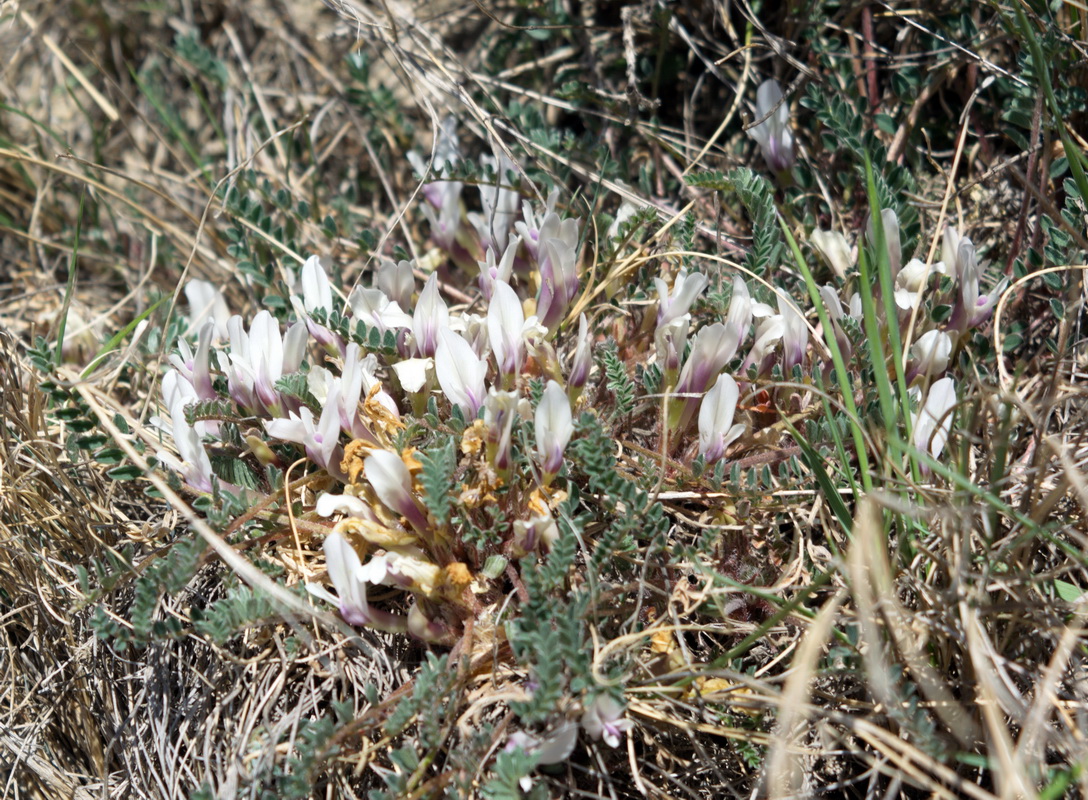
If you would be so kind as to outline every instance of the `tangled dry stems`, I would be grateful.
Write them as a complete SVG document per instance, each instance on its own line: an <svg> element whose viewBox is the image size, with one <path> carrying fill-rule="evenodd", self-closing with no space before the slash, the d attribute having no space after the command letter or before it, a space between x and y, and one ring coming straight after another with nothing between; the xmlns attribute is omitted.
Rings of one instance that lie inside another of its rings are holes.
<svg viewBox="0 0 1088 800"><path fill-rule="evenodd" d="M147 497L139 484L110 482L101 467L67 448L24 355L34 333L55 329L80 193L85 186L102 205L94 236L82 243L74 308L88 331L86 350L144 308L150 287L174 293L185 275L223 281L233 270L201 170L163 131L165 124L134 75L160 75L160 96L193 129L205 113L178 73L161 68L180 18L150 11L145 36L119 28L120 6L21 3L0 35L13 58L2 77L9 104L29 116L5 115L0 181L11 224L4 227L0 354L0 637L0 746L4 797L185 797L207 780L225 797L241 796L292 754L299 723L346 699L360 720L373 713L364 686L390 699L409 686L422 655L419 646L372 634L350 637L322 625L261 626L221 648L195 633L121 653L93 635L76 568L132 544L134 575L184 529L176 509ZM1048 589L1057 580L1085 587L1085 457L1080 316L1069 312L1063 325L1058 359L1040 350L1008 397L981 381L965 404L975 410L960 457L979 486L987 483L996 443L1008 438L996 399L1012 401L1023 417L1010 446L998 499L1028 519L1064 522L1049 539L1029 535L1009 517L948 491L930 490L927 508L901 509L892 496L876 496L859 508L854 543L838 537L831 513L810 487L787 486L721 514L722 497L704 492L661 492L680 538L713 524L742 533L778 569L765 582L784 599L813 584L813 567L835 566L828 540L847 553L846 567L792 612L761 628L759 613L708 626L689 617L701 602L727 605L736 597L708 592L696 568L667 587L672 617L629 641L602 642L605 652L635 654L629 709L637 724L624 773L597 751L554 781L597 796L746 796L759 778L736 744L766 746L767 793L781 798L815 790L853 796L891 796L908 788L943 797L1031 796L1045 764L1085 765L1084 601L1061 604ZM409 247L426 239L410 209L419 188L406 169L387 171L358 114L341 101L347 90L331 63L359 38L381 58L374 70L416 122L432 127L454 105L467 128L488 144L515 143L566 165L587 184L655 205L666 224L675 221L679 204L648 197L530 139L508 120L468 101L464 82L486 94L513 91L560 114L575 110L569 101L519 88L512 81L529 68L561 71L566 49L494 76L482 73L483 53L470 47L497 23L474 5L395 9L336 0L333 15L299 4L288 13L260 2L205 16L207 42L229 67L221 123L228 151L210 131L191 147L224 166L217 176L246 165L303 195L309 169L374 188L352 210ZM633 125L664 170L681 172L669 149L689 160L731 157L725 142L694 133L697 108L671 126ZM109 363L88 382L105 408L137 425L154 392L156 365L150 362L123 377ZM1021 210L1016 163L970 188L974 230L1003 229ZM386 743L348 739L347 754L325 765L333 795L364 796ZM502 665L465 681L464 721L491 714L525 677ZM192 605L209 605L236 582L212 558L181 596L163 599L156 614L186 619ZM903 563L904 542L883 540L872 516L879 503L930 522L913 560ZM670 30L709 71L715 6L696 4ZM706 247L732 247L715 233L743 234L746 223L732 208L722 220L713 198L689 189ZM862 669L822 667L833 629L856 631L863 656ZM316 161L304 169L291 162L279 135L294 125L308 126ZM602 83L604 118L622 124L640 102ZM761 640L745 653L747 673L711 663L720 652L758 630ZM123 623L132 601L131 580L123 578L104 597L106 611ZM987 772L937 757L949 745L991 759ZM752 50L744 50L729 121L754 77ZM392 154L420 144L411 130L382 130ZM362 275L353 240L333 241L352 279ZM620 463L637 474L655 455L634 446ZM784 512L796 537L784 547L774 519ZM903 697L898 677L908 670L922 695ZM306 629L304 650L288 651L286 633ZM294 549L285 544L267 555L291 567ZM230 281L236 308L258 301ZM323 242L317 214L302 238ZM696 681L700 691L678 691L676 680Z"/></svg>

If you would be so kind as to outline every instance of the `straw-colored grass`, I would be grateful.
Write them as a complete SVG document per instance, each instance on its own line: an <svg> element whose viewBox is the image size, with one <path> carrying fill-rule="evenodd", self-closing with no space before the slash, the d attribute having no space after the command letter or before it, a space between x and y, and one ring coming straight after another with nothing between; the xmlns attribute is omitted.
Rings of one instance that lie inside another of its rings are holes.
<svg viewBox="0 0 1088 800"><path fill-rule="evenodd" d="M222 286L234 311L252 313L264 298L237 274L221 192L244 169L300 201L328 188L301 226L296 253L244 220L284 272L313 252L332 256L347 288L370 279L371 258L353 230L323 233L328 212L375 231L377 253L400 245L422 261L432 257L407 150L426 153L443 116L457 116L469 155L516 149L526 195L544 199L540 168L567 170L579 215L632 198L657 210L652 236L623 259L593 265L579 304L623 346L650 300L607 303L647 262L666 270L684 256L669 236L692 213L695 248L713 263L739 258L751 229L735 201L689 186L665 193L665 179L733 165L750 149L738 123L759 81L781 65L799 82L839 80L814 71L802 45L804 12L754 14L747 3L572 4L581 20L569 43L510 51L500 72L488 71L525 4L364 2L130 3L61 0L0 4L0 223L0 798L187 798L207 786L219 798L256 797L289 774L311 781L320 797L362 797L378 787L399 739L382 727L414 687L429 647L405 637L349 629L333 614L312 610L298 585L325 569L316 532L277 509L254 509L276 530L244 542L197 520L190 495L147 480L113 481L54 415L30 356L37 335L53 345L66 307L65 363L51 379L70 388L102 430L119 431L128 462L139 464L162 445L148 418L158 410L160 365L175 343L148 329L152 347L133 346L81 373L103 344L164 294L176 305L185 280L202 277ZM633 730L618 751L595 746L539 779L555 797L1047 797L1088 795L1088 592L1088 559L1081 265L1066 275L1064 320L1055 319L1037 279L1007 297L1001 319L1024 324L1023 344L997 375L963 374L958 436L947 458L978 492L942 479L900 494L898 478L851 507L855 527L848 537L814 481L779 481L777 466L798 453L779 423L742 464L776 469L772 488L736 494L678 482L683 469L650 434L659 403L641 404L617 440L624 474L661 469L648 485L671 519L669 548L692 544L709 528L721 531L715 562L662 566L660 553L629 553L632 583L611 588L617 603L650 597L666 612L629 629L602 613L612 639L594 642L597 675L615 658L629 658L626 693ZM958 136L1000 115L981 98L972 116L940 125L957 136L928 155L918 179L923 241L937 242L938 219L956 219L1000 266L1043 244L1040 215L1060 206L1047 173L1058 145L1012 154L1008 142ZM528 677L503 640L504 610L478 617L452 652L449 736L465 742L488 724L487 758L499 751ZM886 138L896 159L956 82L1017 69L1012 42L984 6L963 11L985 17L991 50L950 49L902 128ZM123 651L94 629L130 627L138 577L192 537L202 537L201 568L181 592L156 598L153 619L177 621L176 632ZM855 81L867 92L875 58L882 83L911 54L872 49L872 25L922 25L930 9L895 3L836 12L832 25L849 33ZM271 583L256 560L284 581L270 590L284 603L267 619L221 645L199 630L193 615L241 587ZM534 107L548 124L572 127L585 114L607 129L604 144L625 158L617 177L580 153L543 142L499 110L514 100ZM476 793L486 764L460 764L439 753L415 783L414 798ZM834 222L862 228L869 206L823 175L811 191L835 199ZM345 715L303 773L297 761L305 720L327 719L340 702ZM222 71L218 97L175 41L195 35ZM370 57L370 87L353 83L343 61L354 50ZM676 86L625 79L667 63L677 68ZM1070 3L1065 18L1071 47L1084 47L1084 16ZM475 298L474 276L458 276L446 286L451 302ZM385 106L353 102L353 91L387 88ZM81 201L84 208L72 295L68 280ZM289 490L311 500L315 488L296 474ZM558 90L588 73L598 78L573 93ZM1006 468L990 474L1000 449Z"/></svg>

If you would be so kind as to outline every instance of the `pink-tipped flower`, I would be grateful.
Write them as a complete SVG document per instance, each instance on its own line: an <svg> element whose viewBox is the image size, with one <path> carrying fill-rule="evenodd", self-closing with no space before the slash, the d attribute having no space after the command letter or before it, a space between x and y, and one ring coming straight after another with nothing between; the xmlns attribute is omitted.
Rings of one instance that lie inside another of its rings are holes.
<svg viewBox="0 0 1088 800"><path fill-rule="evenodd" d="M295 323L282 338L278 322L268 311L262 310L254 318L249 332L245 333L241 316L233 316L228 323L231 346L228 362L221 358L220 363L227 375L229 391L236 402L248 410L276 415L282 411L282 400L275 386L280 377L297 371L300 367L308 337L305 322Z"/></svg>
<svg viewBox="0 0 1088 800"><path fill-rule="evenodd" d="M501 281L494 281L493 286L493 293L488 306L487 319L487 331L491 349L505 384L510 385L512 379L519 375L526 357L525 330L526 321L520 299L509 285Z"/></svg>
<svg viewBox="0 0 1088 800"><path fill-rule="evenodd" d="M211 400L217 397L213 387L210 370L210 346L215 335L215 323L211 320L206 320L200 329L195 356L184 338L178 341L179 354L170 356L169 361L177 371L193 388L195 399L204 400Z"/></svg>
<svg viewBox="0 0 1088 800"><path fill-rule="evenodd" d="M328 575L339 596L334 596L318 584L306 584L309 593L338 607L344 620L351 625L372 627L390 632L405 633L408 629L408 620L404 617L369 606L367 598L367 585L371 576L370 564L363 565L356 551L347 538L335 530L326 539L323 547Z"/></svg>
<svg viewBox="0 0 1088 800"><path fill-rule="evenodd" d="M541 284L537 299L537 310L540 321L549 331L553 331L562 319L571 301L577 293L579 285L576 244L571 244L557 236L542 240L542 256L539 262Z"/></svg>
<svg viewBox="0 0 1088 800"><path fill-rule="evenodd" d="M403 309L409 307L415 289L414 262L406 260L395 262L390 259L382 258L380 265L376 271L374 283L389 299Z"/></svg>
<svg viewBox="0 0 1088 800"><path fill-rule="evenodd" d="M520 237L510 234L509 242L501 258L496 262L495 248L489 246L485 255L485 260L478 262L480 273L478 284L485 300L490 301L492 294L492 286L495 281L503 281L509 283L513 273L513 266L521 241Z"/></svg>
<svg viewBox="0 0 1088 800"><path fill-rule="evenodd" d="M543 514L533 515L529 521L518 520L513 523L514 535L512 541L512 554L517 558L522 558L532 552L538 551L542 545L549 550L559 538L559 530L555 521L545 507Z"/></svg>
<svg viewBox="0 0 1088 800"><path fill-rule="evenodd" d="M709 284L708 278L700 273L687 274L683 269L675 279L671 293L663 279L654 277L654 282L659 298L656 324L659 328L664 325L687 314L695 301Z"/></svg>
<svg viewBox="0 0 1088 800"><path fill-rule="evenodd" d="M952 411L957 403L955 385L952 377L945 377L932 384L924 403L913 419L913 443L919 450L928 451L935 460L939 458L947 442L953 419Z"/></svg>
<svg viewBox="0 0 1088 800"><path fill-rule="evenodd" d="M572 403L576 401L588 379L592 368L592 340L589 334L588 321L584 313L580 315L577 343L567 384Z"/></svg>
<svg viewBox="0 0 1088 800"><path fill-rule="evenodd" d="M958 276L959 288L949 325L950 329L962 333L984 322L989 316L1008 283L1008 278L1004 276L988 294L980 293L980 275L981 271L974 246L969 238L964 237L960 240L956 263L956 271Z"/></svg>
<svg viewBox="0 0 1088 800"><path fill-rule="evenodd" d="M418 357L433 357L437 351L439 331L449 327L450 319L448 308L439 291L437 283L437 274L431 273L420 295L413 313L412 332Z"/></svg>
<svg viewBox="0 0 1088 800"><path fill-rule="evenodd" d="M502 479L508 482L512 465L512 451L511 440L513 425L517 417L518 395L513 392L500 391L492 388L484 405L484 421L486 432L486 452L488 460Z"/></svg>
<svg viewBox="0 0 1088 800"><path fill-rule="evenodd" d="M574 431L569 399L560 385L553 380L549 380L535 413L535 427L536 445L539 463L543 472L545 485L549 484L562 466L564 452Z"/></svg>
<svg viewBox="0 0 1088 800"><path fill-rule="evenodd" d="M593 740L602 740L612 748L618 747L624 734L633 727L631 721L624 717L624 708L610 695L601 693L586 709L581 720L582 727Z"/></svg>
<svg viewBox="0 0 1088 800"><path fill-rule="evenodd" d="M171 431L180 459L167 451L157 451L156 455L158 459L180 475L187 484L198 491L211 493L213 472L210 460L201 441L201 434L186 422L184 401L176 401L171 409Z"/></svg>
<svg viewBox="0 0 1088 800"><path fill-rule="evenodd" d="M282 440L302 444L310 460L324 468L333 476L342 479L346 477L339 467L343 452L339 444L341 425L339 401L340 387L338 378L328 390L328 396L320 417L316 421L309 408L304 406L296 413L291 411L288 418L276 418L265 422L265 428L269 435Z"/></svg>
<svg viewBox="0 0 1088 800"><path fill-rule="evenodd" d="M463 337L447 328L439 331L439 341L435 356L435 368L439 384L448 400L459 407L467 420L475 419L486 395L485 379L487 370L487 362L478 358L470 345Z"/></svg>
<svg viewBox="0 0 1088 800"><path fill-rule="evenodd" d="M424 534L429 531L426 515L421 509L415 497L411 475L403 461L397 454L383 450L376 450L366 457L364 464L364 471L366 478L383 504L390 509L406 518L416 533Z"/></svg>
<svg viewBox="0 0 1088 800"><path fill-rule="evenodd" d="M305 321L310 334L318 344L338 353L342 350L343 344L339 337L324 326L314 321L311 316L319 310L327 319L333 308L333 297L332 286L327 276L325 263L316 256L312 256L303 263L301 271L301 282L302 296L292 295L290 300L298 318Z"/></svg>
<svg viewBox="0 0 1088 800"><path fill-rule="evenodd" d="M662 371L664 386L675 385L680 368L682 355L686 347L690 324L690 315L686 314L657 327L654 338L657 363Z"/></svg>
<svg viewBox="0 0 1088 800"><path fill-rule="evenodd" d="M738 328L727 321L727 324L715 323L700 330L693 342L689 356L682 369L676 387L677 401L671 404L669 412L669 426L671 430L681 432L687 428L696 409L701 395L706 392L710 382L734 356L739 343Z"/></svg>
<svg viewBox="0 0 1088 800"><path fill-rule="evenodd" d="M699 452L709 464L721 458L729 445L743 434L746 427L742 424L733 424L736 406L739 398L739 391L736 381L728 374L722 373L714 385L705 395L700 406L698 418L699 440Z"/></svg>
<svg viewBox="0 0 1088 800"><path fill-rule="evenodd" d="M785 102L780 85L775 79L768 79L757 88L756 119L762 121L748 129L748 134L759 144L768 167L775 172L782 172L792 166L794 160L793 141L789 127L790 115L788 103Z"/></svg>
<svg viewBox="0 0 1088 800"><path fill-rule="evenodd" d="M350 625L363 626L372 622L372 617L367 599L367 581L359 574L362 570L361 560L351 543L340 532L332 532L325 540L323 547L329 577L337 591L339 609L344 620Z"/></svg>

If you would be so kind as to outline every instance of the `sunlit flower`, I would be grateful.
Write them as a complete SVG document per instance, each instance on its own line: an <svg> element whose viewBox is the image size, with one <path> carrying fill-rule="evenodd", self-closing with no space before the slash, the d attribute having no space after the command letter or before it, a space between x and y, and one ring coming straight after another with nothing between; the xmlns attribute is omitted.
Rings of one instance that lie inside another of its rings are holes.
<svg viewBox="0 0 1088 800"><path fill-rule="evenodd" d="M748 129L748 134L759 144L768 167L775 172L786 170L793 164L794 157L792 135L789 128L790 113L788 104L784 100L780 85L775 79L768 79L757 88L756 111L756 119L762 121Z"/></svg>
<svg viewBox="0 0 1088 800"><path fill-rule="evenodd" d="M743 434L746 427L742 424L733 424L734 415L739 396L739 390L735 380L728 374L722 373L714 385L705 395L700 406L698 418L699 440L699 451L709 463L720 459L729 445Z"/></svg>
<svg viewBox="0 0 1088 800"><path fill-rule="evenodd" d="M346 622L351 625L362 626L370 623L372 618L367 600L366 579L359 574L363 568L358 554L348 540L338 532L332 532L325 540L323 547L329 577L337 591L340 612Z"/></svg>
<svg viewBox="0 0 1088 800"><path fill-rule="evenodd" d="M244 330L242 318L236 315L229 320L230 349L229 360L220 358L220 366L227 375L229 391L237 403L251 411L264 411L275 416L282 411L282 401L275 384L282 376L295 372L300 368L308 337L305 323L297 322L281 337L279 323L267 310L261 310L254 318L248 333Z"/></svg>
<svg viewBox="0 0 1088 800"><path fill-rule="evenodd" d="M544 474L545 485L549 484L561 467L565 450L573 433L572 414L568 397L559 384L549 379L535 413L535 431L537 452L541 468Z"/></svg>
<svg viewBox="0 0 1088 800"><path fill-rule="evenodd" d="M334 384L329 390L327 399L319 419L315 420L312 411L303 405L297 413L291 411L288 418L276 418L265 422L265 428L269 435L282 440L302 444L310 459L336 477L344 477L339 466L343 452L339 444L341 421L339 406L340 385L338 379L334 379Z"/></svg>
<svg viewBox="0 0 1088 800"><path fill-rule="evenodd" d="M662 326L688 313L692 305L709 283L709 279L700 273L687 274L685 270L681 270L674 282L671 294L665 281L661 278L654 278L654 283L659 296L657 315L657 327Z"/></svg>
<svg viewBox="0 0 1088 800"><path fill-rule="evenodd" d="M198 491L211 493L213 472L209 457L201 441L201 435L191 426L186 421L183 402L176 402L170 411L171 421L171 431L180 459L167 451L156 451L156 457L174 471L178 473L187 484Z"/></svg>
<svg viewBox="0 0 1088 800"><path fill-rule="evenodd" d="M215 323L211 320L206 320L200 329L197 350L194 355L185 339L178 340L178 354L170 356L169 361L180 376L192 386L195 399L213 400L218 396L214 390L210 370L210 350L212 341L215 335Z"/></svg>
<svg viewBox="0 0 1088 800"><path fill-rule="evenodd" d="M520 299L509 285L501 281L495 281L493 285L493 294L488 306L487 319L487 330L491 348L501 375L507 380L518 375L525 360L526 349L524 338L525 318Z"/></svg>
<svg viewBox="0 0 1088 800"><path fill-rule="evenodd" d="M376 328L382 333L391 329L412 328L413 318L404 311L397 302L390 300L381 289L357 286L348 297L348 303L356 320L362 321L366 326Z"/></svg>
<svg viewBox="0 0 1088 800"><path fill-rule="evenodd" d="M415 288L414 261L404 260L395 262L390 259L382 258L379 266L375 273L375 286L402 309L409 308Z"/></svg>
<svg viewBox="0 0 1088 800"><path fill-rule="evenodd" d="M419 533L426 533L429 529L426 516L416 500L410 472L399 455L385 450L375 450L368 455L364 462L364 470L366 478L383 504L390 509L406 518L411 526Z"/></svg>
<svg viewBox="0 0 1088 800"><path fill-rule="evenodd" d="M413 313L412 330L416 351L420 357L433 357L437 349L439 330L448 329L450 322L450 316L447 305L440 295L437 283L437 275L432 272L421 292Z"/></svg>
<svg viewBox="0 0 1088 800"><path fill-rule="evenodd" d="M467 420L475 419L486 394L485 380L487 369L487 362L478 358L469 343L460 335L448 329L441 329L439 333L439 341L435 356L435 366L438 382L448 400L459 407Z"/></svg>

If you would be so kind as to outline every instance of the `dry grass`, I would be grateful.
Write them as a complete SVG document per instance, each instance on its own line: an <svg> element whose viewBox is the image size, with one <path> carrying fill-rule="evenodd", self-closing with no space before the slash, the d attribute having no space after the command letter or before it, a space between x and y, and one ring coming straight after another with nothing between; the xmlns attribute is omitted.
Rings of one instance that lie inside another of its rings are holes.
<svg viewBox="0 0 1088 800"><path fill-rule="evenodd" d="M380 726L412 687L426 648L403 638L353 631L326 615L277 617L220 647L191 626L191 616L242 584L209 546L198 574L177 596L157 598L154 619L178 621L180 634L121 652L91 630L96 612L128 627L137 576L162 560L170 543L193 534L185 497L170 503L145 493L145 481L115 482L86 453L68 446L71 430L51 416L27 354L37 334L56 340L81 196L87 203L69 316L66 376L72 382L100 345L163 294L176 296L186 278L204 277L223 287L235 310L259 308L260 296L238 277L215 184L247 168L297 199L312 197L314 180L351 200L314 208L297 237L304 253L268 243L281 268L293 266L311 251L327 253L343 268L345 288L368 275L369 258L350 231L326 238L321 221L333 209L381 234L377 251L397 243L426 259L417 184L402 155L426 148L443 115L455 113L474 154L513 147L571 171L582 210L632 197L656 207L664 227L690 208L697 218L697 245L713 256L738 252L748 232L742 213L691 187L669 197L659 177L733 163L745 140L734 121L770 66L764 51L802 31L776 17L774 34L752 27L750 48L728 3L682 3L668 25L668 46L721 81L658 88L660 124L651 124L638 92L624 93L622 56L655 59L662 36L651 7L585 3L578 43L489 75L485 67L513 6L351 2L129 4L65 0L0 5L0 51L11 55L0 76L0 426L0 798L189 797L207 782L221 798L253 797L296 756L301 723L346 702L348 718L311 774L327 797L361 797L378 786L393 743ZM1087 593L1071 603L1057 597L1055 581L1087 589L1083 317L1079 281L1070 283L1065 321L1056 322L1036 288L1014 298L1005 314L1029 323L1017 375L996 383L979 374L964 396L963 446L953 455L970 481L993 495L931 488L925 506L903 508L900 496L878 492L858 505L852 541L812 485L793 485L738 499L687 486L657 486L681 543L712 525L742 537L721 549L720 571L740 581L756 560L770 596L797 605L768 619L772 606L746 600L712 624L699 608L732 604L738 593L710 589L697 564L654 587L669 613L647 629L600 643L597 666L620 654L632 658L627 694L636 729L618 754L597 748L545 779L551 793L590 797L1036 797L1045 788L1088 797ZM932 154L933 173L920 176L923 229L932 236L943 206L1003 262L1040 243L1051 151L997 159L984 141ZM646 163L657 169L650 194L602 174L597 165L529 138L518 122L495 112L514 98L538 107L546 121L571 125L579 107L558 93L571 61L605 56L617 63L595 63L597 103L581 112L611 123L606 144L632 158L629 182ZM100 364L77 391L108 420L125 419L128 443L156 444L145 423L158 398L159 361L132 355ZM501 725L526 676L482 629L454 690L463 739L482 718ZM294 586L321 561L304 527L297 542L287 523L254 550ZM364 114L341 62L356 48L372 56L371 81L389 88L389 107ZM199 92L198 65L176 55L176 33L197 32L224 71L221 97ZM1001 38L992 51L948 57L949 83L979 62L1012 68L1011 45ZM880 511L926 522L924 539L889 539ZM637 473L656 452L634 424L622 465ZM447 763L415 795L436 797L466 765ZM117 570L85 596L78 571L98 561ZM587 295L604 327L622 331L621 314L600 301ZM598 276L597 285L623 286L636 258ZM836 18L862 42L864 20L851 13ZM789 46L781 54L807 76L804 52ZM637 259L663 256L665 237L637 253ZM1005 447L1007 470L991 477L996 450ZM292 151L292 134L305 132L307 158ZM853 203L842 215L863 220L866 207ZM526 192L546 195L531 171Z"/></svg>

